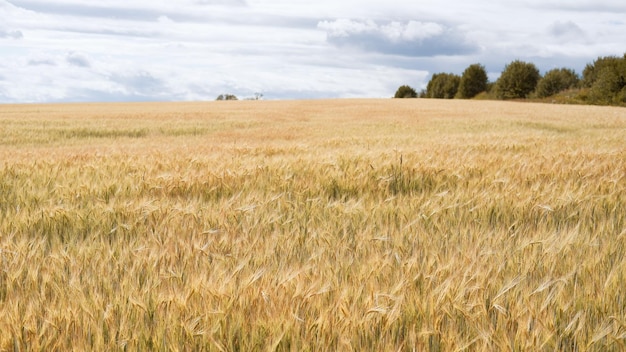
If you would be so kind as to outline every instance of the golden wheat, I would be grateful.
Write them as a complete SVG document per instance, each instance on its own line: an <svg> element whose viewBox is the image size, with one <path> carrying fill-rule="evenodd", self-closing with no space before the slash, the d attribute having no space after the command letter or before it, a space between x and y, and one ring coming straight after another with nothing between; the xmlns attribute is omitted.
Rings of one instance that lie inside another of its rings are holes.
<svg viewBox="0 0 626 352"><path fill-rule="evenodd" d="M620 351L626 349L625 254L626 228L626 110L619 108L419 99L415 100L365 100L128 104L0 105L0 350L209 350L222 351L285 350L496 351L507 350Z"/></svg>

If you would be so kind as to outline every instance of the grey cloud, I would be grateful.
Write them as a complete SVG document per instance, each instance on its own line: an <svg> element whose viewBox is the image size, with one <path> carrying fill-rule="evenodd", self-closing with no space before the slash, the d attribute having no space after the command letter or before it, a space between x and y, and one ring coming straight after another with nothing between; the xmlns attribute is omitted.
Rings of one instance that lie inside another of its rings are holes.
<svg viewBox="0 0 626 352"><path fill-rule="evenodd" d="M552 10L593 13L615 13L626 12L626 4L622 1L602 1L594 0L565 2L560 0L553 0L549 1L543 0L536 0L535 7L544 8Z"/></svg>
<svg viewBox="0 0 626 352"><path fill-rule="evenodd" d="M381 25L373 21L336 20L338 21L323 21L318 23L318 28L326 30L328 42L339 47L355 47L366 51L413 57L429 57L443 55L463 55L475 52L479 49L463 37L459 32L454 29L438 23L412 21L400 23L392 22Z"/></svg>
<svg viewBox="0 0 626 352"><path fill-rule="evenodd" d="M52 3L48 1L32 0L13 0L12 4L31 11L55 15L63 15L83 17L146 22L157 22L164 17L175 22L210 23L221 23L233 25L276 26L295 28L309 28L318 22L307 17L269 14L248 13L244 15L239 13L241 7L247 7L247 2L243 0L200 0L194 1L198 6L191 11L188 7L177 10L164 10L136 7L122 7L95 5ZM129 31L110 29L92 32L96 34L106 34L140 36L154 36L154 33L144 33L137 31ZM232 11L238 11L238 17L232 14L206 10L205 6L225 6L238 7ZM68 31L87 32L83 30L70 29Z"/></svg>
<svg viewBox="0 0 626 352"><path fill-rule="evenodd" d="M154 38L160 36L160 32L153 30L126 29L120 28L114 28L108 29L104 28L98 29L88 29L76 27L60 27L59 30L75 33L84 34L106 35L110 36L129 37L150 38Z"/></svg>
<svg viewBox="0 0 626 352"><path fill-rule="evenodd" d="M28 65L31 66L55 66L57 65L55 61L51 59L32 59L28 61Z"/></svg>
<svg viewBox="0 0 626 352"><path fill-rule="evenodd" d="M72 89L67 92L66 97L59 99L52 99L51 102L61 103L74 102L128 102L151 101L165 101L164 97L155 97L137 94L118 91L108 91L92 89Z"/></svg>
<svg viewBox="0 0 626 352"><path fill-rule="evenodd" d="M233 6L247 6L247 2L244 0L198 0L194 2L202 5L219 5L226 6L224 5Z"/></svg>
<svg viewBox="0 0 626 352"><path fill-rule="evenodd" d="M23 38L23 34L21 31L17 30L12 30L14 31L8 30L0 29L0 38L18 39L22 39Z"/></svg>
<svg viewBox="0 0 626 352"><path fill-rule="evenodd" d="M114 74L109 77L110 80L123 86L131 95L160 97L168 95L168 90L164 81L147 72L138 72L131 74L124 75L122 74Z"/></svg>
<svg viewBox="0 0 626 352"><path fill-rule="evenodd" d="M79 53L71 52L73 53L69 53L66 57L66 60L70 65L80 67L87 68L91 66L91 64L87 56L83 54Z"/></svg>
<svg viewBox="0 0 626 352"><path fill-rule="evenodd" d="M263 92L264 98L269 100L276 99L320 99L335 98L338 96L336 92L331 92L320 90L315 90L299 89L293 88L295 89L271 90Z"/></svg>
<svg viewBox="0 0 626 352"><path fill-rule="evenodd" d="M161 15L161 12L148 9L137 9L121 8L106 6L72 4L68 4L28 0L13 0L12 3L16 6L29 10L42 13L65 15L70 15L86 17L109 18L132 20L153 21Z"/></svg>
<svg viewBox="0 0 626 352"><path fill-rule="evenodd" d="M566 22L557 22L551 25L549 29L549 33L553 36L558 38L577 37L584 37L585 35L584 31L576 24L571 21Z"/></svg>
<svg viewBox="0 0 626 352"><path fill-rule="evenodd" d="M184 100L184 96L170 90L165 82L149 73L141 71L142 72L124 73L115 73L105 78L110 82L115 82L114 86L95 80L93 87L68 87L62 98L48 99L48 101L55 102L122 102L177 101Z"/></svg>
<svg viewBox="0 0 626 352"><path fill-rule="evenodd" d="M187 87L188 91L195 95L210 98L215 93L210 91L201 85L197 84L188 84Z"/></svg>

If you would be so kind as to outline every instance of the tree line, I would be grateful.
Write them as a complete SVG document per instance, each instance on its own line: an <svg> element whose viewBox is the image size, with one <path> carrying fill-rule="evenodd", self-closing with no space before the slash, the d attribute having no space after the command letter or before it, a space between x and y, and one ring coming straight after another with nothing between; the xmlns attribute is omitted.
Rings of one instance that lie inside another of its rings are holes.
<svg viewBox="0 0 626 352"><path fill-rule="evenodd" d="M602 105L626 105L626 54L622 57L612 56L600 57L592 63L586 65L581 77L573 69L565 68L558 68L550 70L542 76L537 68L533 63L516 60L506 65L499 78L494 82L489 82L485 67L480 64L473 64L466 68L462 75L458 75L451 73L434 73L426 88L418 94L412 87L405 85L399 87L394 98L407 98L470 99L479 97L486 99L543 99L551 97L558 97L567 91L567 96L559 101L574 103Z"/></svg>

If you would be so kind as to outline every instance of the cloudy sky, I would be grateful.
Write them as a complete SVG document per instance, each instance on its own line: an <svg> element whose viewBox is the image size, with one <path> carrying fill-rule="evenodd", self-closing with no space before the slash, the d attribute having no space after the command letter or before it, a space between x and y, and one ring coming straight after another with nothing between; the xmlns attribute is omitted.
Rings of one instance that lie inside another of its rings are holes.
<svg viewBox="0 0 626 352"><path fill-rule="evenodd" d="M399 85L407 84L422 89L434 72L460 73L472 63L482 63L495 80L507 62L517 59L534 62L542 72L555 67L569 67L581 72L585 65L599 56L623 55L626 51L626 3L622 0L446 0L375 0L107 0L0 0L0 103L19 102L144 101L213 100L223 92L246 98L260 92L268 99L367 97L391 97Z"/></svg>

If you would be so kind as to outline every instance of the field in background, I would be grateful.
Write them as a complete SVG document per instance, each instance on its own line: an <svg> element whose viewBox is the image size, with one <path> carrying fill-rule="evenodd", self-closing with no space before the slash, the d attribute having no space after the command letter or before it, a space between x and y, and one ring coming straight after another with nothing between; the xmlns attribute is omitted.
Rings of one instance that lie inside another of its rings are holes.
<svg viewBox="0 0 626 352"><path fill-rule="evenodd" d="M477 101L403 100L265 101L151 104L0 105L0 350L193 350L238 351L267 350L444 351L467 350L623 351L626 347L626 109L619 108Z"/></svg>

